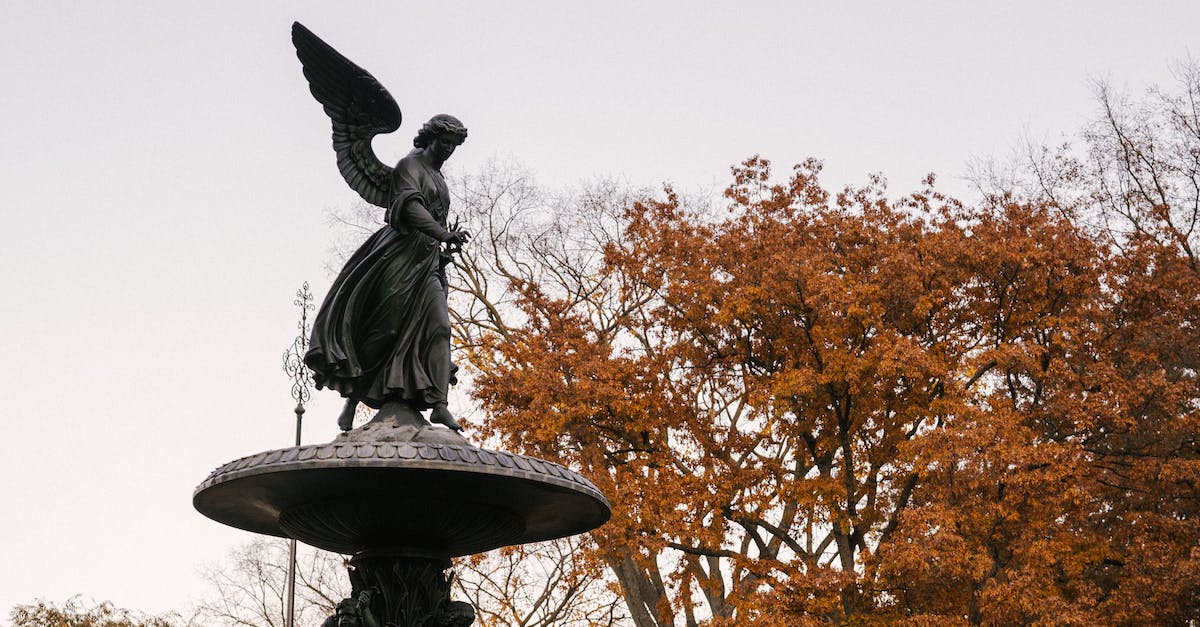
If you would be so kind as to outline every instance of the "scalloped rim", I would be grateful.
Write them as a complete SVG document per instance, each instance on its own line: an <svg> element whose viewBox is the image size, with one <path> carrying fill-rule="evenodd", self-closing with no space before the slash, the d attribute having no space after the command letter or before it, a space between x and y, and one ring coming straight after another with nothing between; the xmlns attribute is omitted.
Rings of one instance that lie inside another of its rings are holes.
<svg viewBox="0 0 1200 627"><path fill-rule="evenodd" d="M593 483L581 475L558 464L523 455L471 446L416 442L340 443L336 442L271 450L243 457L219 466L195 489L193 496L214 485L243 477L272 472L307 468L314 461L321 462L323 467L396 467L437 469L505 475L549 483L587 493L611 507L609 502Z"/></svg>

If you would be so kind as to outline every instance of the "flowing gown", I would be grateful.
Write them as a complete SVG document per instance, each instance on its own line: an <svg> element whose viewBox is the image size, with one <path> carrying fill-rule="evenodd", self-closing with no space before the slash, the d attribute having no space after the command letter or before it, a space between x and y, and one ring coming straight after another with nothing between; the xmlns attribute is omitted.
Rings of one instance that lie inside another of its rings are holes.
<svg viewBox="0 0 1200 627"><path fill-rule="evenodd" d="M333 284L315 318L305 363L312 369L317 388L329 388L376 409L388 401L402 401L421 411L446 400L448 382L446 374L438 375L435 351L439 351L447 365L450 333L446 304L447 294L439 241L426 232L444 232L450 197L441 173L410 154L399 162L393 172L393 199L387 213L387 225L377 231L353 254ZM426 211L412 211L412 199L417 199Z"/></svg>

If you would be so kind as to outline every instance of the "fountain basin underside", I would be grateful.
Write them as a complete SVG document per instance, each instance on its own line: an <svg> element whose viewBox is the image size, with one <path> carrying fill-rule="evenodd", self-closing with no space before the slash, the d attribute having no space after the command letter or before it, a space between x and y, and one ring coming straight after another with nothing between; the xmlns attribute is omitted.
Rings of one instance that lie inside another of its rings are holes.
<svg viewBox="0 0 1200 627"><path fill-rule="evenodd" d="M554 539L588 531L608 521L611 509L606 499L587 479L559 465L529 457L470 446L410 442L402 443L334 443L275 450L236 460L217 468L196 490L192 501L197 510L218 522L256 533L293 538L319 548L344 554L377 553L443 558L482 552L504 546Z"/></svg>

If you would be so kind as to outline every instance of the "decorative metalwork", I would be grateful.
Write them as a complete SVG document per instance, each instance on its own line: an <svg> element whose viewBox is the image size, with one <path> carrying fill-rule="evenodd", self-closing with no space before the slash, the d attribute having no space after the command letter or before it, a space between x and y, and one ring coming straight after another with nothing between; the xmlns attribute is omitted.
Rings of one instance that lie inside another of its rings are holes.
<svg viewBox="0 0 1200 627"><path fill-rule="evenodd" d="M377 624L428 627L468 627L474 622L475 612L471 604L449 600L453 576L445 572L451 565L450 560L426 559L403 556L360 554L351 559L349 573L354 596L347 601L374 611L359 613L376 620ZM365 602L359 601L365 596Z"/></svg>
<svg viewBox="0 0 1200 627"><path fill-rule="evenodd" d="M311 371L305 364L303 359L308 349L311 332L311 326L308 320L308 312L314 309L313 296L310 291L308 282L304 282L301 289L297 291L294 303L300 310L300 319L297 326L298 333L292 344L283 355L283 370L292 379L291 396L297 403L296 414L302 414L304 405L311 399L313 383Z"/></svg>
<svg viewBox="0 0 1200 627"><path fill-rule="evenodd" d="M300 310L300 319L298 323L298 335L283 356L283 370L292 380L291 395L296 404L294 411L296 420L295 427L295 446L301 445L302 422L306 402L310 401L313 382L310 370L302 360L308 349L311 330L307 316L308 312L314 308L312 295L307 280L297 292L293 302ZM289 566L287 582L287 606L286 627L294 627L295 576L297 548L296 539L289 541Z"/></svg>

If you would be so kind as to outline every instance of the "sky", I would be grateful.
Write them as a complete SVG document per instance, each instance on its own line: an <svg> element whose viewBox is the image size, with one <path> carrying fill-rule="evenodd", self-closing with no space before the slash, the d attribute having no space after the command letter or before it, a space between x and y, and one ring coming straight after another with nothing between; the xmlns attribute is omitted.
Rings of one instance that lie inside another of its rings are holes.
<svg viewBox="0 0 1200 627"><path fill-rule="evenodd" d="M937 173L940 189L970 201L972 186L963 178L971 159L1008 156L1025 138L1055 142L1096 115L1091 83L1099 78L1134 91L1171 82L1170 63L1200 54L1200 2L678 2L626 1L390 2L72 2L7 0L0 12L0 356L0 625L13 604L81 595L151 612L186 609L208 590L198 572L252 537L204 518L191 507L192 492L213 468L234 458L291 444L294 416L281 356L296 334L295 290L306 280L320 299L332 280L325 268L336 235L325 216L358 201L336 171L327 118L309 94L288 36L297 19L383 82L405 113L401 130L374 143L388 163L404 155L419 124L435 113L455 113L471 134L447 168L468 175L492 160L519 162L550 190L613 177L631 184L710 194L729 183L729 166L760 153L781 171L811 156L825 160L827 184L865 183L870 173L884 173L894 191L914 190L927 172ZM318 392L306 417L304 442L323 442L336 436L337 395Z"/></svg>

